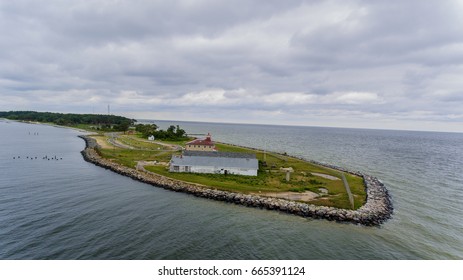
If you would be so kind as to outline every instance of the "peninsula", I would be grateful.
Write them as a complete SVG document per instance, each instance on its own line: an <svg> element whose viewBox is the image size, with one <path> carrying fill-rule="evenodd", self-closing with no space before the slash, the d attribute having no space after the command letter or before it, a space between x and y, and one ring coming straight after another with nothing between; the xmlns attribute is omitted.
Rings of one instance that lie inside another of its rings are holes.
<svg viewBox="0 0 463 280"><path fill-rule="evenodd" d="M194 139L187 137L185 131L179 127L171 126L165 131L152 124L135 124L135 120L112 116L119 123L110 123L106 118L103 124L99 123L100 115L85 115L85 118L60 114L60 120L69 119L74 121L65 125L90 131L95 134L80 136L86 143L86 148L81 152L85 160L118 173L152 185L201 197L248 206L281 211L305 217L354 223L370 226L379 225L391 217L393 209L388 191L378 179L358 172L349 171L342 168L277 153L212 141L210 133L203 139ZM0 112L0 117L25 121L42 121L44 113L53 121L52 115L57 113L17 112Z"/></svg>

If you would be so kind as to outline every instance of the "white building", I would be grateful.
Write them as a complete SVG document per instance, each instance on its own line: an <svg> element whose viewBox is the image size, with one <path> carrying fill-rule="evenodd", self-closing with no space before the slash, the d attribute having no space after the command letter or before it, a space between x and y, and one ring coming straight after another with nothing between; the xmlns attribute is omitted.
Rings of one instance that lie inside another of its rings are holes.
<svg viewBox="0 0 463 280"><path fill-rule="evenodd" d="M155 140L155 137L152 135L151 134L148 138L148 140L153 141Z"/></svg>
<svg viewBox="0 0 463 280"><path fill-rule="evenodd" d="M219 152L189 151L184 151L182 155L178 156L173 156L170 163L170 172L183 172L200 173L223 174L231 174L253 176L257 176L258 166L258 161L255 154L241 153Z"/></svg>

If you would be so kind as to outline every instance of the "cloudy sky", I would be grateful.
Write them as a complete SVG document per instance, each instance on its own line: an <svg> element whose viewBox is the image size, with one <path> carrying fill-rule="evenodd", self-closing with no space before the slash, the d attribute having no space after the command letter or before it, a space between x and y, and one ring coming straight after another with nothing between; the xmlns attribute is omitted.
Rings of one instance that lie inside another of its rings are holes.
<svg viewBox="0 0 463 280"><path fill-rule="evenodd" d="M358 1L354 0L320 1L235 0L231 1L196 0L165 1L143 0L94 0L90 1L42 0L0 0L0 110L27 110L86 113L105 113L110 103L112 113L137 118L201 121L420 130L463 131L463 1L438 0L434 1Z"/></svg>

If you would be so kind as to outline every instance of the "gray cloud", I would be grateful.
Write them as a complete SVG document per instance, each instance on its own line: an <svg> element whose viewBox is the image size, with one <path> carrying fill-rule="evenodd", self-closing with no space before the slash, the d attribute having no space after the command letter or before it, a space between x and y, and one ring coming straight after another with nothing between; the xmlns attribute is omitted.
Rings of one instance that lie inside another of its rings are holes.
<svg viewBox="0 0 463 280"><path fill-rule="evenodd" d="M0 110L26 109L83 112L104 112L107 104L112 103L113 112L141 118L179 118L190 120L344 126L462 131L463 46L463 4L458 1L242 1L102 1L0 1L0 31L3 38L0 42Z"/></svg>

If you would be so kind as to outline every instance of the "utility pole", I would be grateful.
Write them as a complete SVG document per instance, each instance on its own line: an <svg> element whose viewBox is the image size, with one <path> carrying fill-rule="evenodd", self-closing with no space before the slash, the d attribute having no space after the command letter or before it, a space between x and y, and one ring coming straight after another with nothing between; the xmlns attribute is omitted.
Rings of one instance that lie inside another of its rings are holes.
<svg viewBox="0 0 463 280"><path fill-rule="evenodd" d="M108 115L110 115L110 105L109 103L107 107L108 111Z"/></svg>
<svg viewBox="0 0 463 280"><path fill-rule="evenodd" d="M266 163L266 142L264 139L264 150L263 159Z"/></svg>

